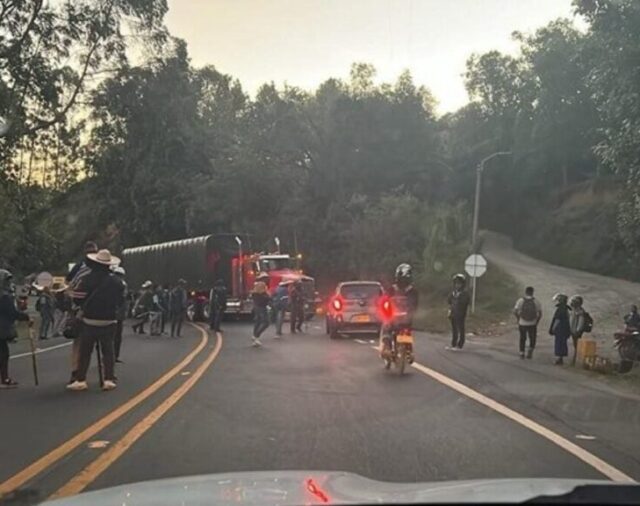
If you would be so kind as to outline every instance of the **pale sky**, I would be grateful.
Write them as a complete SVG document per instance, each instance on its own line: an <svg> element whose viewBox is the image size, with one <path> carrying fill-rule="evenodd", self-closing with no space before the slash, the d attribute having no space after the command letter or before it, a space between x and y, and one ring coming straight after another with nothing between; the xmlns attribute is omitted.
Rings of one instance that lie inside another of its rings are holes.
<svg viewBox="0 0 640 506"><path fill-rule="evenodd" d="M511 53L517 49L510 36L514 30L530 32L558 17L572 17L571 0L169 0L169 11L166 21L171 33L186 40L194 65L214 64L218 70L238 78L246 91L253 95L261 84L272 81L279 85L286 83L311 90L329 77L348 78L351 62L373 63L378 71L378 81L394 81L401 71L408 68L412 72L415 82L429 87L439 102L438 113L453 111L468 102L462 78L465 62L470 54L495 49Z"/></svg>

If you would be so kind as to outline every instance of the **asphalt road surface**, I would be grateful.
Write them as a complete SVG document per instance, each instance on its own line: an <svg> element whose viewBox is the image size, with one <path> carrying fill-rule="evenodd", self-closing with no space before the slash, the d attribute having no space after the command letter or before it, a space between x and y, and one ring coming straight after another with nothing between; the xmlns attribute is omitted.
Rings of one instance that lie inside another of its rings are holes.
<svg viewBox="0 0 640 506"><path fill-rule="evenodd" d="M273 327L266 332L262 349L250 347L250 324L228 324L220 337L189 325L180 339L127 335L123 347L123 364L118 366L119 387L113 392L100 392L95 369L90 370L90 391L69 393L63 388L68 375L69 349L61 339L45 343L57 347L39 354L40 387L33 386L29 355L11 359L12 375L22 383L19 389L0 391L1 416L0 492L22 500L62 496L136 481L208 473L262 470L334 470L354 472L373 479L402 482L522 477L640 480L640 397L537 360L520 361L517 356L472 340L462 352L445 351L445 337L417 335L415 365L403 376L383 369L371 338L329 340L319 322L311 322L305 334L273 339Z"/></svg>

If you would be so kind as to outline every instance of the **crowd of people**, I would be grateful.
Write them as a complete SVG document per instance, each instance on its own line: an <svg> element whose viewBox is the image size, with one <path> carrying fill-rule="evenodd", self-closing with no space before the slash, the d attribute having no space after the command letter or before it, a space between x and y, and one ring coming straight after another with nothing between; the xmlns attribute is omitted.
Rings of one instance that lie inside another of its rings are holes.
<svg viewBox="0 0 640 506"><path fill-rule="evenodd" d="M303 331L305 299L301 281L297 280L281 280L271 296L268 287L268 274L262 273L257 276L251 294L253 303L255 324L253 329L252 342L253 346L262 346L261 337L271 323L275 322L275 338L280 339L283 334L282 330L286 311L290 311L290 331L292 335Z"/></svg>
<svg viewBox="0 0 640 506"><path fill-rule="evenodd" d="M555 365L562 365L569 354L569 340L571 340L573 350L571 362L575 366L580 339L586 333L591 332L594 322L590 314L585 310L583 296L575 295L569 298L566 294L558 293L553 297L554 308L548 333L554 338ZM518 326L519 336L519 355L521 359L532 359L538 336L538 327L542 318L542 305L535 295L534 287L528 286L525 290L523 296L517 299L513 311ZM466 276L457 273L453 278L453 288L448 298L449 314L452 336L451 345L446 348L452 350L459 350L463 348L465 341L465 323L471 298L466 287ZM640 318L637 307L634 305L624 319L628 328L640 328Z"/></svg>

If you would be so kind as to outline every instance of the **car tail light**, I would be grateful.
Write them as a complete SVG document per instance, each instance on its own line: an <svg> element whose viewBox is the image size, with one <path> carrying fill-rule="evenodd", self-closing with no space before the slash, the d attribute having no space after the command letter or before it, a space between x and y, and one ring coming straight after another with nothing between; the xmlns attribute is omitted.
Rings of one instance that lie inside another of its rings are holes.
<svg viewBox="0 0 640 506"><path fill-rule="evenodd" d="M393 317L393 305L391 299L386 296L380 300L379 307L381 319L385 322L389 322Z"/></svg>
<svg viewBox="0 0 640 506"><path fill-rule="evenodd" d="M340 298L334 298L332 301L332 307L337 311L341 311L343 307L343 304Z"/></svg>

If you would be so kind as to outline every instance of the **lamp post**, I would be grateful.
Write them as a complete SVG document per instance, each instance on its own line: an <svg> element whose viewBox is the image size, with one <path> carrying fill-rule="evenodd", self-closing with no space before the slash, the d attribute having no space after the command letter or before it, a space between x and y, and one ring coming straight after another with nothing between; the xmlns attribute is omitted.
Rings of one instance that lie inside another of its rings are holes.
<svg viewBox="0 0 640 506"><path fill-rule="evenodd" d="M501 156L512 155L511 151L499 151L501 152L496 152L482 159L478 165L476 172L476 185L475 190L474 213L473 218L472 241L472 249L473 253L476 253L477 245L478 223L479 219L482 178L485 163L494 158ZM474 284L475 286L475 279Z"/></svg>

